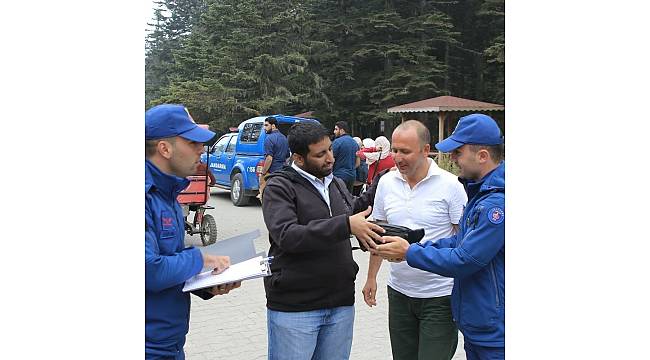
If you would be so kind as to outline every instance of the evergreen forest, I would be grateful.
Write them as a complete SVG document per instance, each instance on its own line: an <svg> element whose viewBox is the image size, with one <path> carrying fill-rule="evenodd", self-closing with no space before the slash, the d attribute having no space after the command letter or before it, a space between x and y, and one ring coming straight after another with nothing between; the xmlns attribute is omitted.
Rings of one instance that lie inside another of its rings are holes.
<svg viewBox="0 0 650 360"><path fill-rule="evenodd" d="M400 115L385 112L390 107L442 95L449 95L504 105L504 71L505 67L504 0L463 0L459 1L399 0L160 0L154 3L154 15L146 36L145 79L145 109L160 103L181 103L186 105L197 122L210 124L212 129L222 132L252 116L278 114L293 115L309 111L328 127L338 120L347 120L358 135L377 136L377 125L382 120L395 121Z"/></svg>

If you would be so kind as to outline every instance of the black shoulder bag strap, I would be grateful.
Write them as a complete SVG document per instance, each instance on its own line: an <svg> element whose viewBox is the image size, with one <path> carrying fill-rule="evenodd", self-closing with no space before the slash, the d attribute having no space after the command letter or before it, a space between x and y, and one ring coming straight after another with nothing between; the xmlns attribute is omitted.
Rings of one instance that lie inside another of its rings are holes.
<svg viewBox="0 0 650 360"><path fill-rule="evenodd" d="M336 178L334 178L333 181L338 191L341 195L347 207L353 212L354 208L350 203L347 198ZM359 250L366 251L368 250L362 249L358 246L353 246L352 248L351 246L351 250Z"/></svg>

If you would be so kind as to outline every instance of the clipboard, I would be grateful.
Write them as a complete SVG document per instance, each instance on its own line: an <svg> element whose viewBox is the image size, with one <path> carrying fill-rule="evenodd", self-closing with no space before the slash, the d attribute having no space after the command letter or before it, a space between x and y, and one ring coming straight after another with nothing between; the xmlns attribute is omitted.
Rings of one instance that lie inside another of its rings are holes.
<svg viewBox="0 0 650 360"><path fill-rule="evenodd" d="M205 271L194 276L186 281L182 291L187 292L219 285L263 277L272 275L269 264L272 257L257 256L248 260L240 262L231 266L219 274L212 274L212 270Z"/></svg>
<svg viewBox="0 0 650 360"><path fill-rule="evenodd" d="M214 244L200 248L201 253L224 256L225 255L230 257L231 266L240 262L248 260L257 256L266 256L265 252L256 253L255 249L254 240L260 237L260 233L259 229L257 229L249 232L218 241ZM202 271L212 270L205 266Z"/></svg>

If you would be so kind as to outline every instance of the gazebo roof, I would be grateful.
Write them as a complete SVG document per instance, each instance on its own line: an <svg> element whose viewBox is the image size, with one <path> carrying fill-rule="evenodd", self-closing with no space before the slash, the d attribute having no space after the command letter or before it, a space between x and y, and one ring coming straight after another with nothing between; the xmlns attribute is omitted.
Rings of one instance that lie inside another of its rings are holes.
<svg viewBox="0 0 650 360"><path fill-rule="evenodd" d="M505 106L503 105L483 102L450 96L441 96L437 97L392 107L387 110L388 113L428 112L462 111L505 111Z"/></svg>

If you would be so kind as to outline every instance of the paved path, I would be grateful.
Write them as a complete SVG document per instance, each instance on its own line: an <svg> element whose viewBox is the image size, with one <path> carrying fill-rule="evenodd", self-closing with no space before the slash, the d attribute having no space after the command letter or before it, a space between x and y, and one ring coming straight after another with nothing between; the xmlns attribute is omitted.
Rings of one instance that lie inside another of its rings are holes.
<svg viewBox="0 0 650 360"><path fill-rule="evenodd" d="M192 295L192 306L189 332L185 348L187 360L212 359L267 359L266 311L264 287L261 279L243 282L241 287L227 295L218 297L205 301ZM361 291L367 275L368 254L355 249L354 258L360 268L356 283L356 293L354 335L350 359L356 360L375 360L392 359L388 331L386 283L388 265L383 265L378 275L378 306L370 308L364 303ZM216 217L219 240L257 229L261 231L261 237L255 241L256 251L267 251L269 247L268 242L268 232L264 224L259 203L255 202L246 207L234 207L229 200L229 193L221 190L213 190L210 202L217 209L208 211ZM460 332L458 349L453 359L465 359L462 342ZM187 236L186 245L200 246L201 242L198 236Z"/></svg>

